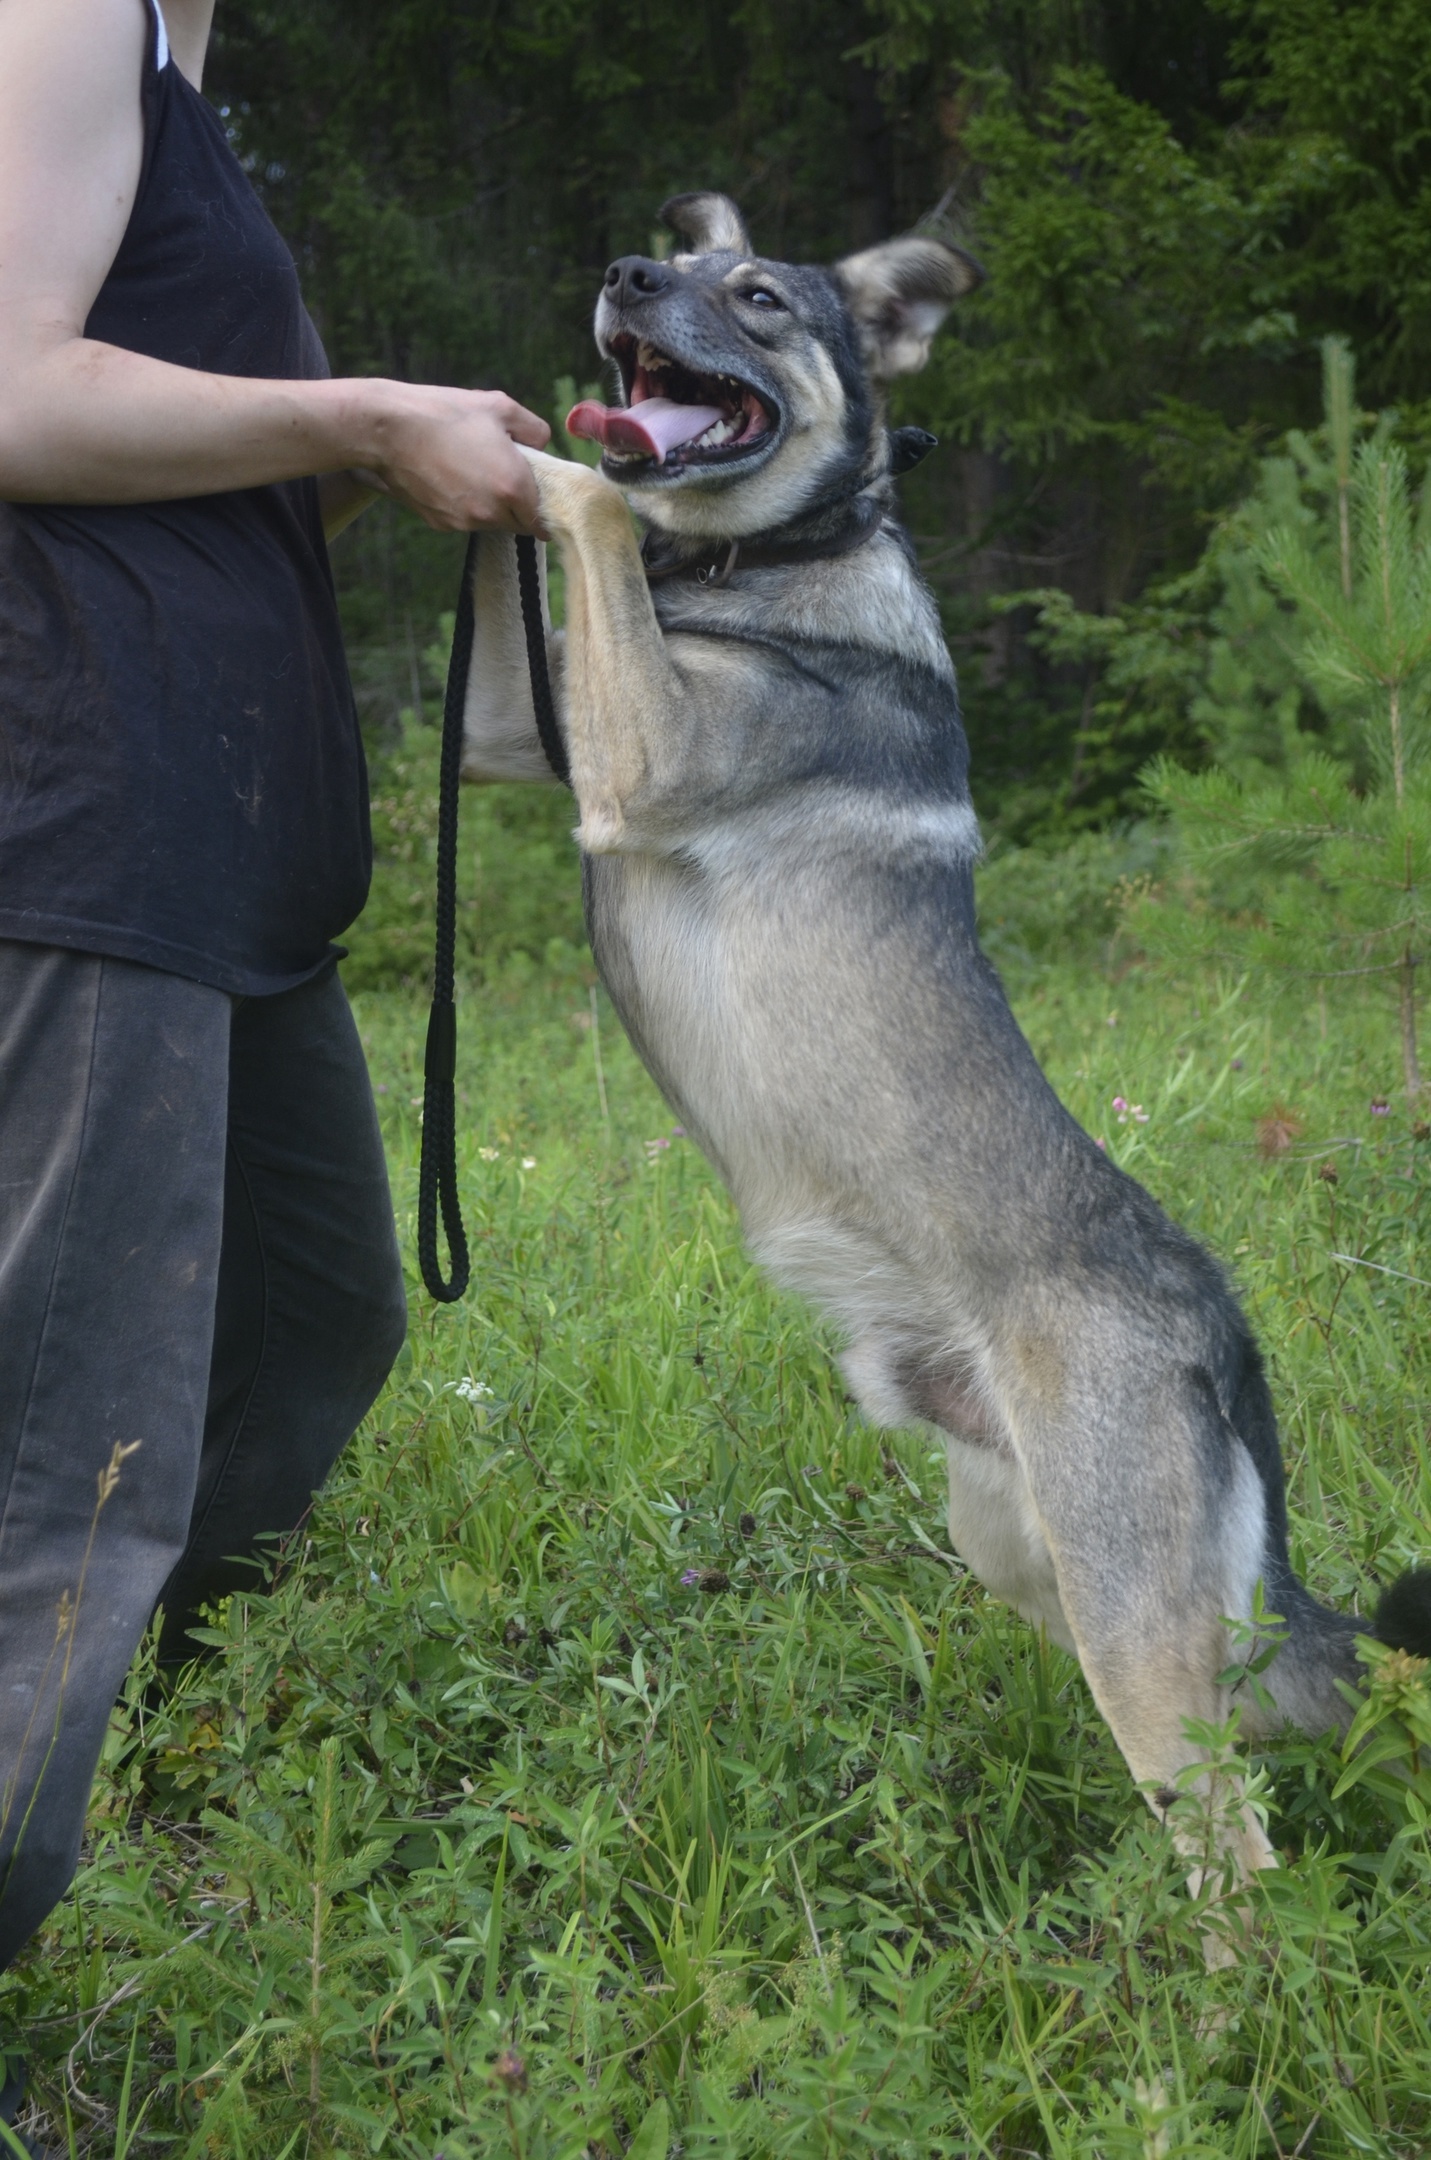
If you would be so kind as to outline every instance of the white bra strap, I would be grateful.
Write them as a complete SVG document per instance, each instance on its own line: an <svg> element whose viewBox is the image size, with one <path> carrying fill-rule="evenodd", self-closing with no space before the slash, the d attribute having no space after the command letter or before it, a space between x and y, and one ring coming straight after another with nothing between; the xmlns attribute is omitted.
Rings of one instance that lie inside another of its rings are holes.
<svg viewBox="0 0 1431 2160"><path fill-rule="evenodd" d="M152 0L157 27L156 65L160 72L168 65L170 55L166 27L162 10L159 0Z"/></svg>

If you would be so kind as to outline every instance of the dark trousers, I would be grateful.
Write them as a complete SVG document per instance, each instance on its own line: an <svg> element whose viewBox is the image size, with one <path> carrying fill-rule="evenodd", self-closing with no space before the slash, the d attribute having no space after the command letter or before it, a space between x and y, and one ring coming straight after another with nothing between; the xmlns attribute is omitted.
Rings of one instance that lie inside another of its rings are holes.
<svg viewBox="0 0 1431 2160"><path fill-rule="evenodd" d="M88 1795L112 1703L157 1601L165 1608L160 1657L176 1661L194 1652L184 1633L200 1605L260 1579L251 1560L258 1538L292 1530L381 1386L403 1340L406 1314L384 1159L363 1053L342 987L332 974L278 996L244 1000L124 961L0 940L0 1967L10 1959L64 1891L77 1862Z"/></svg>

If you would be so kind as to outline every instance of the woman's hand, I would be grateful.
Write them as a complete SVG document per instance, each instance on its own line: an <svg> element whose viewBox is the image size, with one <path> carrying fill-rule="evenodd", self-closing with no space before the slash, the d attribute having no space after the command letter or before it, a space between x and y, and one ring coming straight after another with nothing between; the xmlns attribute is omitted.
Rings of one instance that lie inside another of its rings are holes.
<svg viewBox="0 0 1431 2160"><path fill-rule="evenodd" d="M349 392L367 417L354 421L355 431L371 437L353 460L382 490L411 509L435 530L467 530L477 527L533 532L538 526L537 494L530 468L515 444L544 449L552 433L547 423L503 393L417 385L379 380L334 384L334 390Z"/></svg>

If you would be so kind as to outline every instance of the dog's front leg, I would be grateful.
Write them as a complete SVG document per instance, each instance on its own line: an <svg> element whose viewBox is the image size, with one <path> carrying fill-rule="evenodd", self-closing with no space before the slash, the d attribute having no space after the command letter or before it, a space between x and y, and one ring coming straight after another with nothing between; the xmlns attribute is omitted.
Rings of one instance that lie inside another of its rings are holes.
<svg viewBox="0 0 1431 2160"><path fill-rule="evenodd" d="M462 779L480 782L519 781L557 783L540 741L534 712L514 536L490 531L480 535L473 584L474 636L464 712ZM544 548L539 548L543 622L554 701L561 714L562 636L549 628Z"/></svg>
<svg viewBox="0 0 1431 2160"><path fill-rule="evenodd" d="M642 811L653 809L683 763L683 749L692 719L679 674L667 655L627 507L618 490L586 466L527 451L540 490L542 522L560 547L566 578L566 731L573 786L582 818L575 837L588 853L609 853L641 845Z"/></svg>

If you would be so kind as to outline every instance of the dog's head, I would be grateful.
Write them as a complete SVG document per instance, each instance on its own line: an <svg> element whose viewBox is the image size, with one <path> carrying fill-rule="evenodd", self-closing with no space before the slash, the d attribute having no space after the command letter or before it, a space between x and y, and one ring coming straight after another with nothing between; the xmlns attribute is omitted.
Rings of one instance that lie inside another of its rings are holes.
<svg viewBox="0 0 1431 2160"><path fill-rule="evenodd" d="M595 315L599 349L617 366L630 419L587 406L578 425L604 442L603 472L625 490L637 492L643 517L673 533L691 537L733 537L778 527L880 475L888 463L881 388L891 377L921 369L947 309L983 275L970 256L937 240L913 235L873 247L826 268L774 262L753 253L739 211L724 195L704 193L674 197L660 213L684 245L669 261L630 255L610 265ZM654 399L649 425L639 425L639 406Z"/></svg>

